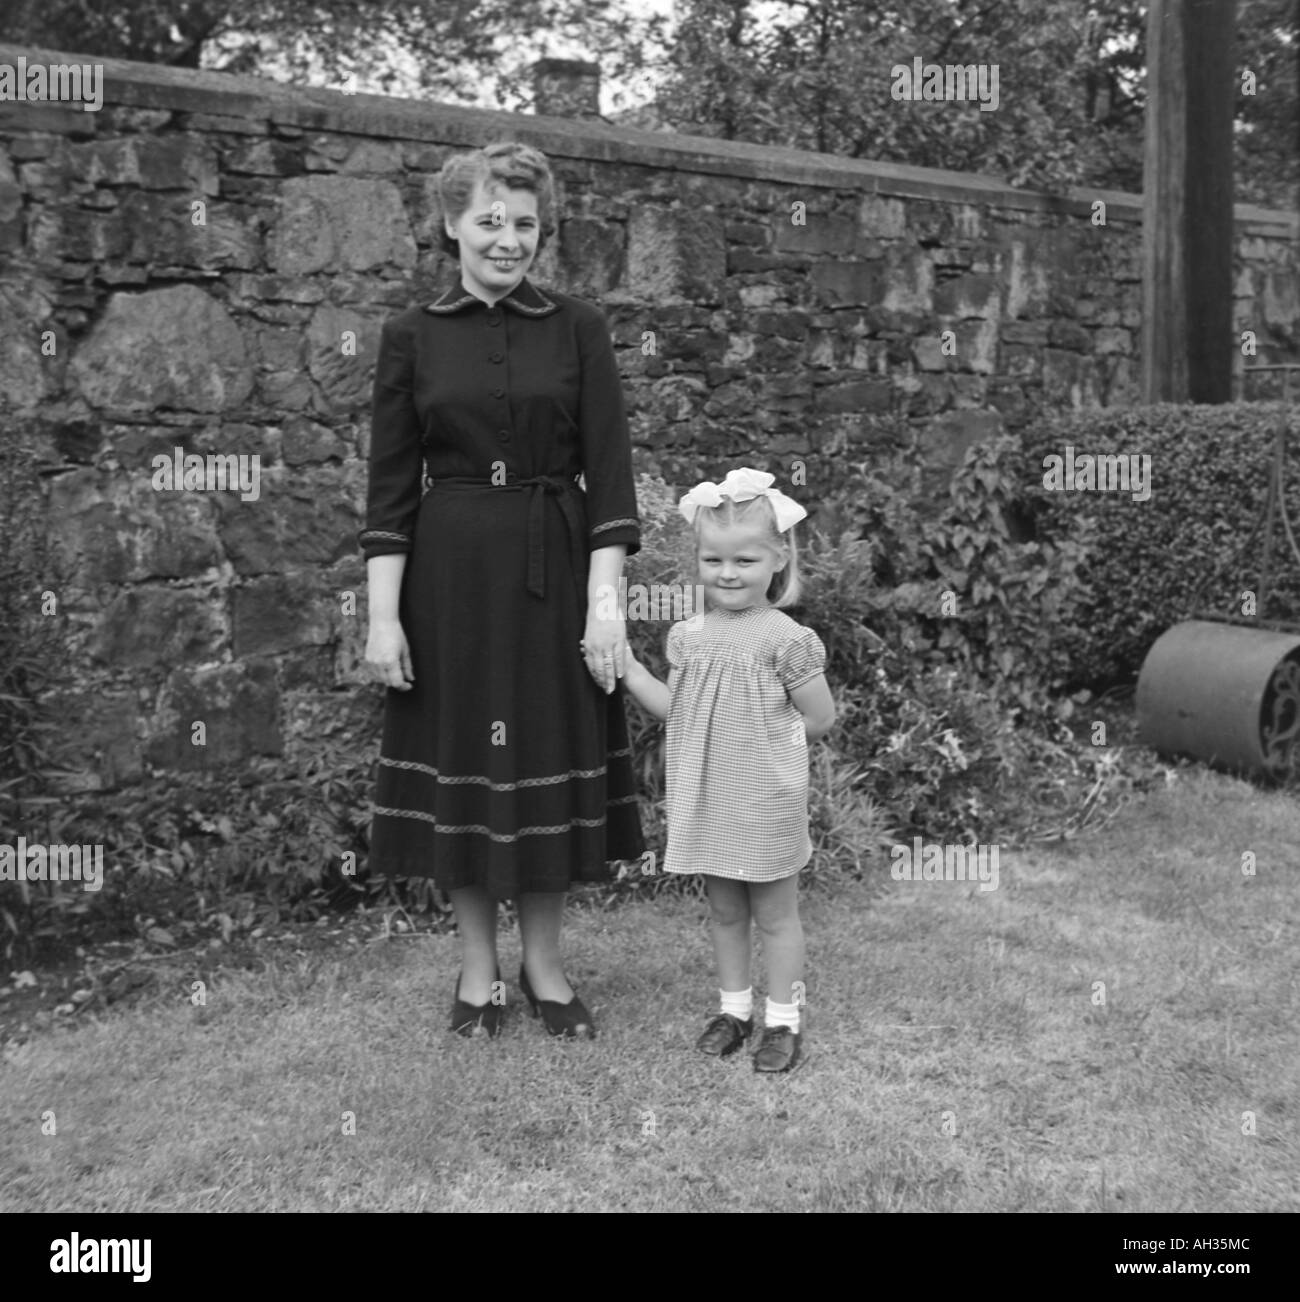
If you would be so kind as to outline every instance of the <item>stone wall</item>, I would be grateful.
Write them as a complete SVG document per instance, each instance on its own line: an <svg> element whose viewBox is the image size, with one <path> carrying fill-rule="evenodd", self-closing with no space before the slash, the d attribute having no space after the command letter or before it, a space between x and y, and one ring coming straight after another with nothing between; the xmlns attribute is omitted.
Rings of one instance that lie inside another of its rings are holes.
<svg viewBox="0 0 1300 1302"><path fill-rule="evenodd" d="M566 120L291 88L260 80L105 61L105 106L0 103L0 391L4 437L34 436L57 555L72 577L57 593L67 626L68 675L58 714L78 722L69 785L95 788L140 778L147 764L193 769L292 751L333 695L363 678L364 570L354 547L364 502L369 389L379 325L387 315L437 292L449 269L430 219L433 176L449 153L502 137L527 140L552 158L561 195L561 236L539 261L535 279L596 300L608 315L623 370L639 464L682 486L748 461L787 475L795 457L805 461L810 502L851 463L910 448L941 473L979 435L1024 426L1040 409L1137 401L1140 300L1140 200L1121 193L1036 194L978 177ZM1300 358L1296 215L1238 208L1236 324L1258 333L1260 362ZM154 457L176 450L260 457L259 492L173 490L155 483ZM72 56L0 46L0 62L69 62ZM207 721L207 746L192 745L193 719Z"/></svg>

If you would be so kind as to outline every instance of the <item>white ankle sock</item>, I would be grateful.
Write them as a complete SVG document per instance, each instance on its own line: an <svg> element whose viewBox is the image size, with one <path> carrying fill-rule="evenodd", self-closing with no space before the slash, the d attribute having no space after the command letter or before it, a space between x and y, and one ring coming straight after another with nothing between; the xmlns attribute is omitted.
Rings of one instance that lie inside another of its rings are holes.
<svg viewBox="0 0 1300 1302"><path fill-rule="evenodd" d="M765 1024L769 1027L784 1026L797 1034L800 1029L800 1013L798 1003L780 1004L768 998L766 1002L765 1017Z"/></svg>
<svg viewBox="0 0 1300 1302"><path fill-rule="evenodd" d="M751 1019L753 1008L753 993L752 986L742 991L736 992L730 992L720 989L721 1004L720 1011L724 1014L729 1014L743 1021Z"/></svg>

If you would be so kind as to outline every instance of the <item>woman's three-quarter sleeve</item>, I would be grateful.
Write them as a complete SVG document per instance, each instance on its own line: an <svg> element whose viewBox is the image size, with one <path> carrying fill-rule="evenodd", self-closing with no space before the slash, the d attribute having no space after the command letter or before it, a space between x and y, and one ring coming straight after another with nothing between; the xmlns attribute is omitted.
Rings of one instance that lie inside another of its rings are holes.
<svg viewBox="0 0 1300 1302"><path fill-rule="evenodd" d="M421 493L423 466L419 420L413 397L414 346L410 334L400 328L396 319L386 322L381 333L373 393L367 504L365 528L358 534L358 543L367 560L375 555L410 552Z"/></svg>
<svg viewBox="0 0 1300 1302"><path fill-rule="evenodd" d="M581 439L587 502L589 551L613 544L626 544L629 557L640 549L640 533L631 460L631 446L622 384L605 316L594 307L580 316L577 325L582 373L578 418Z"/></svg>

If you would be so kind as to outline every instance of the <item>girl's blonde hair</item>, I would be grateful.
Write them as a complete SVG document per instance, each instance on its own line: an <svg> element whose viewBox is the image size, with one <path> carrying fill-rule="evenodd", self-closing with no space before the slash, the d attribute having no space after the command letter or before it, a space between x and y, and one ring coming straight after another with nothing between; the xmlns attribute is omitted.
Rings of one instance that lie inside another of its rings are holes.
<svg viewBox="0 0 1300 1302"><path fill-rule="evenodd" d="M516 142L495 142L477 150L453 155L446 160L438 176L437 189L443 215L455 222L466 212L478 183L500 182L509 188L527 190L537 196L539 232L537 251L539 255L556 230L556 208L553 176L547 159L538 149ZM448 235L444 224L440 222L441 248L454 257L459 257L459 241Z"/></svg>
<svg viewBox="0 0 1300 1302"><path fill-rule="evenodd" d="M793 525L783 534L778 530L774 511L767 497L761 495L740 503L726 496L718 506L701 506L696 510L692 524L695 553L695 566L697 573L701 526L706 523L721 528L761 524L765 528L764 544L779 556L785 556L785 565L773 575L766 594L773 607L784 608L798 603L802 588L798 560L797 525Z"/></svg>

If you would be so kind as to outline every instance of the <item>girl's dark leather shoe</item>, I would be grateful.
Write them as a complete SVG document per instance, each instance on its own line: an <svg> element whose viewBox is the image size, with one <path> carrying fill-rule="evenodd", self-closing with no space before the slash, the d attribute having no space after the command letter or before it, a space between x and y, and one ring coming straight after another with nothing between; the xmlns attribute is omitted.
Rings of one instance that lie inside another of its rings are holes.
<svg viewBox="0 0 1300 1302"><path fill-rule="evenodd" d="M801 1033L792 1031L785 1027L765 1027L753 1060L755 1072L784 1072L792 1070L801 1058Z"/></svg>
<svg viewBox="0 0 1300 1302"><path fill-rule="evenodd" d="M593 1021L588 1011L575 992L574 998L567 1003L537 999L529 982L525 968L521 963L519 978L520 987L526 998L535 1017L540 1016L549 1034L566 1038L581 1038L594 1039L596 1034Z"/></svg>
<svg viewBox="0 0 1300 1302"><path fill-rule="evenodd" d="M697 1050L712 1056L725 1057L736 1051L752 1033L753 1025L752 1017L743 1021L730 1014L720 1013L710 1021L696 1043Z"/></svg>
<svg viewBox="0 0 1300 1302"><path fill-rule="evenodd" d="M450 1029L461 1036L472 1037L481 1030L490 1038L495 1038L499 1033L504 1002L499 1004L491 1001L483 1005L470 1004L460 999L460 973L455 983L455 994ZM497 979L499 983L500 977L498 968Z"/></svg>

